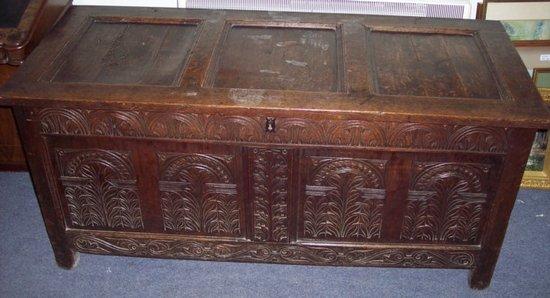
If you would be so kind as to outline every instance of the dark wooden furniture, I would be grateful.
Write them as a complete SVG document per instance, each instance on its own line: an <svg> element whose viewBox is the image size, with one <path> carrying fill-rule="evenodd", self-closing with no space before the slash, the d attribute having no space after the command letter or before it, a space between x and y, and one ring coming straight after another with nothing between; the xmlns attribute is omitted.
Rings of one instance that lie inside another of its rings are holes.
<svg viewBox="0 0 550 298"><path fill-rule="evenodd" d="M0 87L12 74L18 65L22 64L25 58L68 7L70 0L0 0ZM19 138L11 110L7 108L0 108L0 171L6 170L13 171L23 170L27 169L22 147Z"/></svg>
<svg viewBox="0 0 550 298"><path fill-rule="evenodd" d="M10 108L0 107L0 171L25 171L27 168L23 151L19 138L16 125ZM6 65L0 65L0 86L8 80L17 68L16 66Z"/></svg>
<svg viewBox="0 0 550 298"><path fill-rule="evenodd" d="M59 266L72 268L77 252L170 258L325 265L415 267L470 269L472 288L485 288L490 282L536 128L549 126L549 115L510 41L499 22L360 16L224 11L73 7L0 93L2 105L13 105L47 230Z"/></svg>

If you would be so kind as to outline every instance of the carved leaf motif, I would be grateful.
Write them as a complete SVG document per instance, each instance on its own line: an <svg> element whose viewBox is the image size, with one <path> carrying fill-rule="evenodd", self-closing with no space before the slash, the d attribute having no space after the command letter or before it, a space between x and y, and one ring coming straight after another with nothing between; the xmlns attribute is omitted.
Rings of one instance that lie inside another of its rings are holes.
<svg viewBox="0 0 550 298"><path fill-rule="evenodd" d="M392 125L390 131L388 145L393 147L406 148L416 148L437 149L441 149L445 148L446 142L446 134L447 128L440 125L434 125L411 123L403 123L405 124Z"/></svg>
<svg viewBox="0 0 550 298"><path fill-rule="evenodd" d="M188 113L175 111L165 112L151 112L131 110L119 110L114 112L106 110L62 109L46 108L48 109L37 109L37 117L44 134L104 135L133 137L137 136L176 139L190 139L221 140L235 142L257 142L291 144L321 144L341 146L406 148L468 151L481 152L504 152L508 149L505 131L500 128L474 126L365 121L361 120L317 120L297 118L277 118L277 131L272 134L264 134L264 118L259 116L254 117Z"/></svg>
<svg viewBox="0 0 550 298"><path fill-rule="evenodd" d="M204 203L204 214L203 225L205 228L205 232L211 234L224 234L224 233L236 235L240 234L239 221L239 210L237 202L232 195L216 193L210 193L206 195Z"/></svg>
<svg viewBox="0 0 550 298"><path fill-rule="evenodd" d="M301 246L285 244L229 243L225 242L182 240L139 238L121 238L80 234L72 237L72 245L79 251L100 254L118 254L122 255L211 260L225 260L299 264L362 266L385 266L447 268L473 268L476 264L476 258L473 252L465 251L452 251L376 248L368 248L362 249L341 247Z"/></svg>
<svg viewBox="0 0 550 298"><path fill-rule="evenodd" d="M479 237L482 215L486 202L486 190L482 184L489 170L488 166L479 164L441 163L419 163L410 189L402 230L401 238L408 240L420 240L446 242L459 242L476 243Z"/></svg>
<svg viewBox="0 0 550 298"><path fill-rule="evenodd" d="M89 122L92 133L96 135L115 136L144 136L144 124L138 112L134 111L93 111L89 113Z"/></svg>
<svg viewBox="0 0 550 298"><path fill-rule="evenodd" d="M280 149L265 149L255 148L251 154L252 164L252 188L254 200L254 239L260 241L269 241L284 242L288 241L288 214L287 210L288 192L288 154L286 150Z"/></svg>
<svg viewBox="0 0 550 298"><path fill-rule="evenodd" d="M194 196L189 188L184 188L179 191L161 190L161 205L163 212L164 225L165 230L182 231L201 231L201 220L198 216L202 213L200 202L196 201Z"/></svg>
<svg viewBox="0 0 550 298"><path fill-rule="evenodd" d="M386 126L384 123L371 122L352 120L343 122L344 130L343 136L348 136L349 138L348 142L341 143L343 145L350 144L359 146L372 147L384 147L387 143L387 138L385 130ZM336 139L337 138L342 136L335 135Z"/></svg>
<svg viewBox="0 0 550 298"><path fill-rule="evenodd" d="M232 156L220 156L200 154L170 153L158 153L160 164L160 173L161 203L165 230L190 232L195 233L217 235L229 235L236 236L240 235L240 215L236 189L232 171L230 170L233 160Z"/></svg>
<svg viewBox="0 0 550 298"><path fill-rule="evenodd" d="M133 168L130 162L130 154L125 152L112 151L96 149L81 150L63 149L57 149L56 153L59 167L61 171L61 178L64 189L64 194L68 204L71 223L76 226L85 227L128 228L136 229L143 228L142 217L136 190L136 183Z"/></svg>
<svg viewBox="0 0 550 298"><path fill-rule="evenodd" d="M262 139L264 130L260 121L254 118L241 116L221 116L213 115L208 118L206 130L209 139L221 140L244 141L256 141Z"/></svg>
<svg viewBox="0 0 550 298"><path fill-rule="evenodd" d="M147 118L147 130L150 135L157 137L195 139L206 139L207 137L206 129L207 125L207 117L203 115L178 113L151 113Z"/></svg>
<svg viewBox="0 0 550 298"><path fill-rule="evenodd" d="M73 109L43 109L38 111L38 116L40 120L42 133L72 134L83 135L87 135L91 134L89 126L90 123L85 111Z"/></svg>
<svg viewBox="0 0 550 298"><path fill-rule="evenodd" d="M465 127L460 127L451 134L449 138L449 149L455 149L469 151L500 152L506 151L506 136L504 130L486 127L464 126Z"/></svg>
<svg viewBox="0 0 550 298"><path fill-rule="evenodd" d="M344 158L324 158L320 159L313 157L318 160L314 165L309 176L310 183L306 187L306 196L304 204L304 236L310 238L322 238L335 239L348 238L359 240L380 238L380 234L382 222L382 212L385 198L384 185L384 175L385 161Z"/></svg>
<svg viewBox="0 0 550 298"><path fill-rule="evenodd" d="M277 121L277 134L270 136L277 142L285 142L298 144L303 143L318 143L323 137L322 131L319 129L319 125L315 125L315 122L307 119L295 118L285 118Z"/></svg>

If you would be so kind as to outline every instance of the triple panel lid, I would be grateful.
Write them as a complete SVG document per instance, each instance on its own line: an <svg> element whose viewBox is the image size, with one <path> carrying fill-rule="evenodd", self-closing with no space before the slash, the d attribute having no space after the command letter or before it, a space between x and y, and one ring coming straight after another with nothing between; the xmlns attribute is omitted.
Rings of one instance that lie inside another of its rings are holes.
<svg viewBox="0 0 550 298"><path fill-rule="evenodd" d="M550 125L550 117L518 55L500 24L496 22L350 15L127 8L73 7L1 92L2 103L9 105L43 105L52 102L110 106L132 105L171 106L182 108L257 109L290 113L318 113L335 112L341 117L378 118L388 120L440 121L446 119L506 126L543 127Z"/></svg>

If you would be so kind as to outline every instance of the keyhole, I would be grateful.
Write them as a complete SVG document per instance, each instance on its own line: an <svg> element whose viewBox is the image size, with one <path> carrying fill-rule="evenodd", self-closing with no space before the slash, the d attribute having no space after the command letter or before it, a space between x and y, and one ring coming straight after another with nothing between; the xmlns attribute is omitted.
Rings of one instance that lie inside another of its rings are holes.
<svg viewBox="0 0 550 298"><path fill-rule="evenodd" d="M271 117L267 117L266 120L266 132L274 132L275 130L275 118Z"/></svg>

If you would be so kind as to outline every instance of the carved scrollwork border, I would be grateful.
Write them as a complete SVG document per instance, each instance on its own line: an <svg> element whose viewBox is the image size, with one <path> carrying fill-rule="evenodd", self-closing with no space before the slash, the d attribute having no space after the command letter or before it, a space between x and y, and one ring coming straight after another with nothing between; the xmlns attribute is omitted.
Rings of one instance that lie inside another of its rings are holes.
<svg viewBox="0 0 550 298"><path fill-rule="evenodd" d="M288 144L315 144L356 147L365 147L410 148L414 149L505 153L508 148L505 129L489 127L447 124L443 125L433 124L386 122L355 120L318 120L295 118L277 118L277 131L270 133L265 132L265 118L260 116L231 116L216 114L200 114L175 111L166 112L93 110L75 109L44 108L33 111L35 121L40 121L41 134L81 135L131 137L142 137L197 140L212 140L236 142L254 142Z"/></svg>
<svg viewBox="0 0 550 298"><path fill-rule="evenodd" d="M462 250L452 251L425 249L390 248L325 247L321 246L300 246L288 244L271 244L267 245L247 242L230 242L187 240L148 237L144 238L120 236L104 236L85 233L87 234L75 234L70 237L70 242L75 250L86 253L166 258L255 262L312 265L359 266L453 268L461 268L466 269L475 267L477 256L475 252Z"/></svg>

